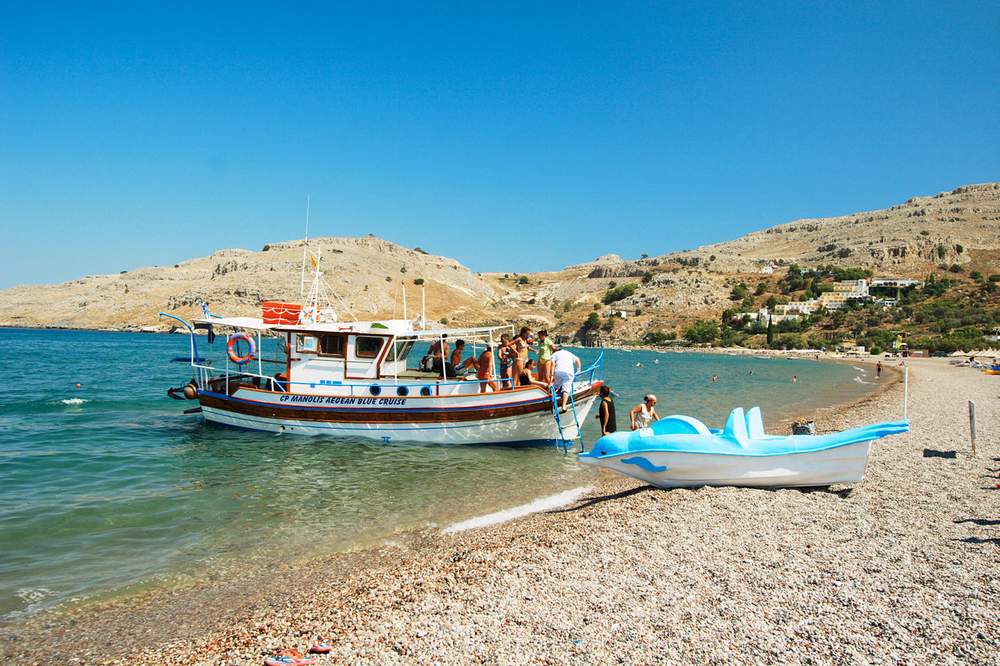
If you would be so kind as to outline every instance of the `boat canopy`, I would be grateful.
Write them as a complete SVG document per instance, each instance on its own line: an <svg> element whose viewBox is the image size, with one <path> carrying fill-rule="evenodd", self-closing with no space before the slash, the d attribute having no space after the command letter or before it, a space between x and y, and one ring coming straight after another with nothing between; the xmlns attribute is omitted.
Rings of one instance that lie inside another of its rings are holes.
<svg viewBox="0 0 1000 666"><path fill-rule="evenodd" d="M512 325L484 327L425 329L415 329L412 322L404 320L390 320L367 322L329 322L291 325L283 324L265 324L261 318L247 317L212 317L193 320L196 327L208 325L256 331L267 331L297 333L370 333L395 336L412 340L435 340L445 337L491 338L498 337L503 332L513 332Z"/></svg>

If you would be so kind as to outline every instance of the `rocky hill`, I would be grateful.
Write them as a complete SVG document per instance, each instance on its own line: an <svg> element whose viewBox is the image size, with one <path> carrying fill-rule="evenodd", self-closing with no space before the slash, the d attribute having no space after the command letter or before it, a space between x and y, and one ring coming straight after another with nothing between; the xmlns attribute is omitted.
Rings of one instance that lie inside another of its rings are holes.
<svg viewBox="0 0 1000 666"><path fill-rule="evenodd" d="M897 275L922 276L939 264L968 264L978 259L990 260L1000 246L1000 182L965 186L931 196L918 196L886 209L821 219L802 219L772 227L723 243L705 246L691 252L670 255L675 258L697 259L729 272L745 272L758 270L768 262L780 265L794 263L806 266L825 264L866 268Z"/></svg>
<svg viewBox="0 0 1000 666"><path fill-rule="evenodd" d="M407 285L411 318L418 311L420 279L426 284L429 317L462 325L520 320L572 335L596 311L606 324L611 314L624 313L608 326L608 337L637 340L645 330L671 330L697 317L717 317L723 309L735 306L730 297L734 286L778 278L791 265L869 268L879 275L920 276L955 264L987 273L1000 273L1000 183L963 186L938 195L917 197L887 209L830 218L796 220L725 242L691 250L629 260L611 254L555 272L527 274L476 274L454 260L403 247L378 238L323 238L310 241L323 249L323 268L330 284L344 301L334 304L344 319L352 312L360 319L400 316L400 286ZM58 285L16 287L0 292L0 325L104 328L163 324L156 314L162 310L192 317L206 300L214 311L230 314L258 314L262 299L299 300L299 269L302 256L302 240L268 244L259 251L232 249L166 267L150 267L113 275L92 275Z"/></svg>
<svg viewBox="0 0 1000 666"><path fill-rule="evenodd" d="M0 325L102 328L157 325L165 323L157 314L164 310L187 318L200 313L200 303L207 302L213 311L233 315L260 315L260 301L270 299L299 301L302 240L267 244L262 250L228 249L170 266L149 267L110 275L91 275L58 285L24 286L0 291ZM375 237L310 239L310 245L322 250L322 267L328 282L341 299L333 304L341 319L351 319L351 312L360 319L401 316L401 286L407 285L411 317L418 315L420 288L413 283L422 280L427 290L430 316L465 316L470 310L477 319L483 313L483 305L496 299L493 287L455 260L407 248Z"/></svg>
<svg viewBox="0 0 1000 666"><path fill-rule="evenodd" d="M824 264L837 267L870 269L878 276L919 277L955 265L989 274L1000 272L1000 182L966 186L931 196L920 196L886 209L823 219L802 219L761 230L727 242L705 246L692 250L630 260L612 254L556 272L529 275L527 285L517 285L520 280L493 276L506 290L517 287L523 307L533 307L533 314L564 334L573 333L595 312L602 318L607 338L636 341L647 330L673 330L696 318L717 318L722 310L739 305L730 297L735 286L742 283L753 288L759 281L776 281L793 263L810 269ZM635 292L611 303L606 302L623 294L621 287L634 284ZM623 313L626 318L608 319L613 313Z"/></svg>

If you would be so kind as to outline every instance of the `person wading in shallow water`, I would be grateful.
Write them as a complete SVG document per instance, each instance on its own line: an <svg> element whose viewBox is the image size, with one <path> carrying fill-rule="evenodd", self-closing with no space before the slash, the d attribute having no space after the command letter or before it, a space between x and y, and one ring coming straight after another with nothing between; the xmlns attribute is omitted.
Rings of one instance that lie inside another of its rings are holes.
<svg viewBox="0 0 1000 666"><path fill-rule="evenodd" d="M630 411L631 429L636 430L646 428L656 421L660 418L654 409L657 402L656 396L652 394L648 394L644 398L642 403L638 405Z"/></svg>
<svg viewBox="0 0 1000 666"><path fill-rule="evenodd" d="M597 417L599 421L602 436L617 432L615 406L611 395L612 391L606 384L600 388L599 393L601 400Z"/></svg>
<svg viewBox="0 0 1000 666"><path fill-rule="evenodd" d="M880 361L878 361L876 365L876 377L878 380L881 376L882 370L882 365Z"/></svg>

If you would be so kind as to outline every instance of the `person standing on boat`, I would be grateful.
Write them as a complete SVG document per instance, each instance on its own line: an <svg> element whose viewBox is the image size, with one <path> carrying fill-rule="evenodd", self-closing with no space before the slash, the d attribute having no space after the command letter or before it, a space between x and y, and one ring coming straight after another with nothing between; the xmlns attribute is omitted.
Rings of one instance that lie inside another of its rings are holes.
<svg viewBox="0 0 1000 666"><path fill-rule="evenodd" d="M538 335L539 341L537 347L538 362L539 370L538 374L541 381L546 382L551 384L553 380L552 371L552 363L551 358L553 351L554 344L548 336L547 330L539 330Z"/></svg>
<svg viewBox="0 0 1000 666"><path fill-rule="evenodd" d="M555 344L551 360L554 367L554 380L553 385L562 395L561 410L565 411L573 388L573 381L577 372L581 370L581 361L577 356Z"/></svg>
<svg viewBox="0 0 1000 666"><path fill-rule="evenodd" d="M519 334L511 341L514 354L513 365L513 376L516 384L520 384L520 378L529 356L529 347L530 331L528 327L522 327Z"/></svg>
<svg viewBox="0 0 1000 666"><path fill-rule="evenodd" d="M647 394L643 399L643 403L638 405L630 411L631 429L636 430L649 427L660 418L656 412L655 407L657 400L656 396L652 394Z"/></svg>
<svg viewBox="0 0 1000 666"><path fill-rule="evenodd" d="M499 360L499 373L501 380L501 385L504 389L513 387L511 373L511 368L513 361L514 353L510 339L508 334L501 335L500 344L497 353Z"/></svg>
<svg viewBox="0 0 1000 666"><path fill-rule="evenodd" d="M495 368L495 364L492 345L487 344L485 349L479 357L477 365L477 377L479 381L480 389L480 393L485 393L488 385L494 392L499 392L499 387L493 379Z"/></svg>
<svg viewBox="0 0 1000 666"><path fill-rule="evenodd" d="M611 396L612 390L606 385L602 385L599 391L601 400L597 417L599 421L601 430L601 437L617 431L615 406Z"/></svg>

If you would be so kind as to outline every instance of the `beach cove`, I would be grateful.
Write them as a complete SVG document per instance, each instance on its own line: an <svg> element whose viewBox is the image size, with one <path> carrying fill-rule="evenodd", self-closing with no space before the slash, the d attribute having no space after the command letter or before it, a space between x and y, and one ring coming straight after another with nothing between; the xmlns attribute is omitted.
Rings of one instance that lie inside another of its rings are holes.
<svg viewBox="0 0 1000 666"><path fill-rule="evenodd" d="M387 545L296 562L240 578L236 572L228 585L205 582L172 595L154 592L83 613L56 613L8 629L4 649L11 659L42 663L51 658L119 659L124 663L261 663L265 656L287 647L303 648L317 635L334 641L334 658L373 663L420 661L575 662L658 659L692 661L814 660L819 662L942 659L982 663L996 655L998 636L994 599L1000 588L996 526L1000 497L989 477L999 454L996 438L980 436L978 457L969 456L965 400L978 400L981 433L997 430L996 379L933 359L911 361L910 410L913 432L874 446L866 480L851 491L763 491L732 488L662 491L610 476L598 477L575 502L500 524L443 535L440 528L425 529ZM890 389L848 407L819 414L820 429L840 429L899 415L903 388L896 382Z"/></svg>

